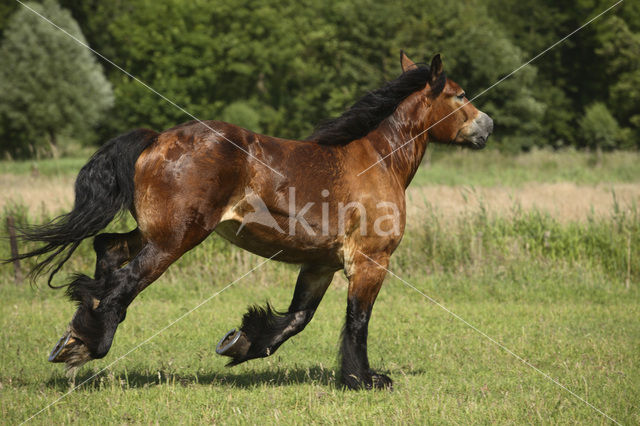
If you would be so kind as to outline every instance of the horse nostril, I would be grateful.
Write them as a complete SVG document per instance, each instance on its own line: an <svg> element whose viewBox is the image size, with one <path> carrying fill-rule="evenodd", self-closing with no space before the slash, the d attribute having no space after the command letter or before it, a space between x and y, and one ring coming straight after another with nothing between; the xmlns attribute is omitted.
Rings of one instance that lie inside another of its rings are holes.
<svg viewBox="0 0 640 426"><path fill-rule="evenodd" d="M487 130L488 134L491 134L493 131L494 124L492 119L488 116L487 117L488 121L487 126Z"/></svg>

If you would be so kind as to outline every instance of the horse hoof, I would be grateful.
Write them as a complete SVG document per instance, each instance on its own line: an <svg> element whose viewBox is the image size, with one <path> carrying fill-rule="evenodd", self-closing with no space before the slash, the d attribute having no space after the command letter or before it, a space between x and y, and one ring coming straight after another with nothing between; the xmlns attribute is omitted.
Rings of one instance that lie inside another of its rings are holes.
<svg viewBox="0 0 640 426"><path fill-rule="evenodd" d="M372 386L374 389L387 390L393 390L393 382L391 378L383 374L377 373L372 373L371 377L372 379Z"/></svg>
<svg viewBox="0 0 640 426"><path fill-rule="evenodd" d="M345 389L354 390L370 390L374 389L379 390L386 390L393 391L393 382L391 378L386 375L369 370L368 374L364 374L360 376L355 374L351 374L343 375L342 380L342 385Z"/></svg>
<svg viewBox="0 0 640 426"><path fill-rule="evenodd" d="M232 329L220 340L216 347L216 354L232 357L236 360L243 359L247 354L251 344L244 333L241 331L236 331L236 329Z"/></svg>
<svg viewBox="0 0 640 426"><path fill-rule="evenodd" d="M57 343L51 352L48 358L48 362L57 363L65 362L67 369L78 367L92 359L89 353L87 346L78 338L74 334L70 328Z"/></svg>
<svg viewBox="0 0 640 426"><path fill-rule="evenodd" d="M58 362L63 362L62 357L62 353L68 343L71 339L71 334L68 332L61 337L51 352L48 358L48 361L53 363Z"/></svg>

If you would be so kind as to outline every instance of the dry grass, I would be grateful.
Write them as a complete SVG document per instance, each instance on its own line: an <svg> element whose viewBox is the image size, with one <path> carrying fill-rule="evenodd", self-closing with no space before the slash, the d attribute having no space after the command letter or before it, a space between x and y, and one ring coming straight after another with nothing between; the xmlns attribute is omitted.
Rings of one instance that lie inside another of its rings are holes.
<svg viewBox="0 0 640 426"><path fill-rule="evenodd" d="M593 185L581 185L569 182L555 183L538 183L532 182L519 187L476 187L439 185L411 186L408 191L408 225L414 224L428 204L434 208L444 219L456 217L465 212L477 210L481 204L492 214L500 216L509 215L517 205L525 210L534 209L548 213L553 217L563 222L574 221L583 221L592 216L606 218L612 214L615 199L622 208L640 203L640 183L617 183ZM53 214L69 209L73 202L73 184L75 177L67 175L34 177L27 175L1 174L0 179L0 210L13 204L28 206L30 214L45 212Z"/></svg>
<svg viewBox="0 0 640 426"><path fill-rule="evenodd" d="M426 206L432 207L443 219L459 217L463 212L476 211L482 206L491 214L499 216L509 216L517 206L524 210L536 210L547 213L560 222L583 221L589 218L608 218L615 212L613 207L616 201L621 208L630 208L633 204L640 205L640 184L630 183L601 184L597 185L580 185L568 182L560 183L529 183L519 188L505 187L485 187L447 186L443 185L412 187L407 191L408 200L408 216L407 223L411 224L415 219L421 217Z"/></svg>
<svg viewBox="0 0 640 426"><path fill-rule="evenodd" d="M15 204L27 206L30 213L42 212L55 213L68 209L73 205L73 187L75 176L43 176L35 177L30 175L10 174L0 174L0 192L2 195L0 198L0 211Z"/></svg>

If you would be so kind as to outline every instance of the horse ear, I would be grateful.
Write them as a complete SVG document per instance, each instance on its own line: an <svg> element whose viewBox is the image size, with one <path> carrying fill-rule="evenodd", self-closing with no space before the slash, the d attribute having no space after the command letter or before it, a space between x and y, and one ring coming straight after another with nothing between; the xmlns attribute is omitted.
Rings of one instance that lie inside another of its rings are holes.
<svg viewBox="0 0 640 426"><path fill-rule="evenodd" d="M400 54L401 66L404 73L413 67L416 67L416 64L407 56L403 50L401 50Z"/></svg>
<svg viewBox="0 0 640 426"><path fill-rule="evenodd" d="M430 83L434 83L439 78L443 71L443 64L441 59L440 54L436 54L433 58L431 62L430 69Z"/></svg>

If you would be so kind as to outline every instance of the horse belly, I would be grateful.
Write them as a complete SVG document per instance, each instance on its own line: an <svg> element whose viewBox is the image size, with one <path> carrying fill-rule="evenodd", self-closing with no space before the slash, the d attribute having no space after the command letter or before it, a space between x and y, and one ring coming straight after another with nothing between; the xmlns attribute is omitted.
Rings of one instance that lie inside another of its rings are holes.
<svg viewBox="0 0 640 426"><path fill-rule="evenodd" d="M337 244L328 242L323 238L301 240L285 233L281 233L262 225L249 224L242 227L242 222L234 220L224 220L215 229L216 233L235 245L257 255L268 258L281 251L274 259L285 262L298 264L307 263L316 263L340 266L341 262L338 255Z"/></svg>

